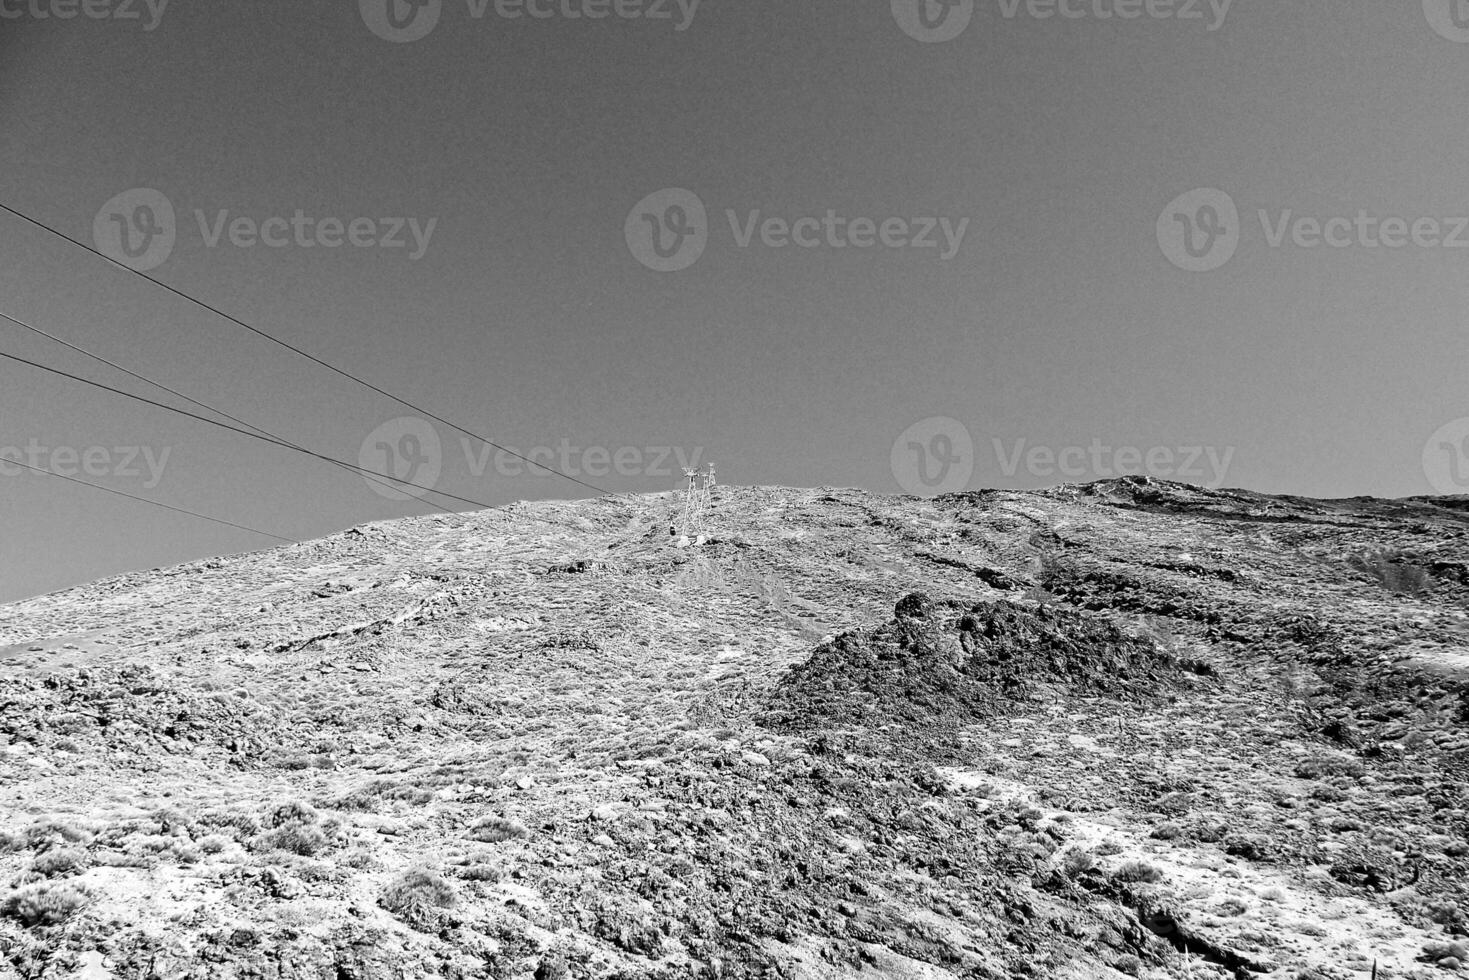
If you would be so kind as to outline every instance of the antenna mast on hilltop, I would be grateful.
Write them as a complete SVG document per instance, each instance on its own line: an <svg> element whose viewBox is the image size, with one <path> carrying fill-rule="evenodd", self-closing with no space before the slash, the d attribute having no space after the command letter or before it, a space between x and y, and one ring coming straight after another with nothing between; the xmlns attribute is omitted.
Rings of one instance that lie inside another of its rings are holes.
<svg viewBox="0 0 1469 980"><path fill-rule="evenodd" d="M711 508L711 492L716 480L714 464L710 463L707 473L701 474L695 469L687 469L683 471L686 481L683 506L679 529L683 539L680 544L686 543L687 539L700 534L703 529L706 516Z"/></svg>

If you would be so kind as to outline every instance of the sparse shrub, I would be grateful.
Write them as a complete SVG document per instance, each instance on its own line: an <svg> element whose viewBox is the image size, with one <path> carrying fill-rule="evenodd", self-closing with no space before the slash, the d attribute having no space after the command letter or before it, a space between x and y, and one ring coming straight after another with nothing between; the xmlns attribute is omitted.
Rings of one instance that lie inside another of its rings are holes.
<svg viewBox="0 0 1469 980"><path fill-rule="evenodd" d="M231 810L207 812L199 817L199 824L227 832L236 840L245 840L261 832L261 825L254 817L247 813Z"/></svg>
<svg viewBox="0 0 1469 980"><path fill-rule="evenodd" d="M270 828L278 828L291 824L311 825L317 822L319 818L317 811L308 804L298 801L290 801L275 808L266 819L265 825Z"/></svg>
<svg viewBox="0 0 1469 980"><path fill-rule="evenodd" d="M326 835L321 828L302 823L293 822L278 827L261 835L256 840L257 847L281 851L302 856L314 856L327 848L329 843Z"/></svg>
<svg viewBox="0 0 1469 980"><path fill-rule="evenodd" d="M1108 839L1103 841L1097 845L1095 851L1098 856L1111 856L1121 853L1123 848L1116 841Z"/></svg>
<svg viewBox="0 0 1469 980"><path fill-rule="evenodd" d="M1122 864L1112 876L1116 881L1135 883L1155 883L1162 880L1163 876L1162 872L1154 866L1145 862L1137 860L1132 860Z"/></svg>
<svg viewBox="0 0 1469 980"><path fill-rule="evenodd" d="M436 910L451 907L455 901L453 889L439 874L427 868L413 868L400 875L387 885L379 899L379 905L395 915L411 927L423 931L431 931L437 918Z"/></svg>
<svg viewBox="0 0 1469 980"><path fill-rule="evenodd" d="M525 825L516 820L495 816L481 818L470 830L469 835L475 840L492 843L528 836L529 832Z"/></svg>
<svg viewBox="0 0 1469 980"><path fill-rule="evenodd" d="M473 881L487 881L493 883L500 881L504 874L498 868L484 864L477 864L461 868L456 872L457 876L463 879Z"/></svg>
<svg viewBox="0 0 1469 980"><path fill-rule="evenodd" d="M69 823L52 819L37 822L25 830L26 842L31 848L38 850L64 843L75 843L84 844L91 842L93 835L85 829Z"/></svg>
<svg viewBox="0 0 1469 980"><path fill-rule="evenodd" d="M369 812L375 811L381 800L400 800L416 805L427 803L433 799L433 794L418 787L402 784L386 779L377 779L366 785L331 799L324 804L329 808L339 810Z"/></svg>
<svg viewBox="0 0 1469 980"><path fill-rule="evenodd" d="M342 856L339 863L348 867L359 870L364 870L375 866L376 862L370 851L365 848L358 847L350 850Z"/></svg>
<svg viewBox="0 0 1469 980"><path fill-rule="evenodd" d="M0 903L0 916L14 919L28 927L47 927L63 923L89 902L90 898L84 890L73 885L54 883L43 883L22 888L8 895Z"/></svg>
<svg viewBox="0 0 1469 980"><path fill-rule="evenodd" d="M1097 865L1097 857L1093 851L1084 847L1075 847L1067 850L1062 857L1062 868L1065 874L1071 877L1078 877L1095 869Z"/></svg>
<svg viewBox="0 0 1469 980"><path fill-rule="evenodd" d="M1173 840L1179 837L1184 833L1184 829L1181 824L1174 822L1168 822L1159 825L1152 830L1150 837L1162 840Z"/></svg>
<svg viewBox="0 0 1469 980"><path fill-rule="evenodd" d="M48 878L68 874L85 868L89 862L85 853L79 849L70 847L60 847L51 849L37 856L32 862L31 869L42 876Z"/></svg>
<svg viewBox="0 0 1469 980"><path fill-rule="evenodd" d="M232 841L223 835L211 834L201 839L197 845L202 854L213 855L218 854L227 850Z"/></svg>
<svg viewBox="0 0 1469 980"><path fill-rule="evenodd" d="M1141 960L1135 955L1131 954L1124 954L1114 961L1113 968L1120 972L1132 976L1137 976L1141 973L1142 965Z"/></svg>

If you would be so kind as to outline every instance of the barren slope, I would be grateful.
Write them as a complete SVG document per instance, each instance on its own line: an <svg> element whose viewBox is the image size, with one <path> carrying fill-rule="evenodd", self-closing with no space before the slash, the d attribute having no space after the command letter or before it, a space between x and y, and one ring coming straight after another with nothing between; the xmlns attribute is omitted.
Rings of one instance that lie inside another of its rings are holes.
<svg viewBox="0 0 1469 980"><path fill-rule="evenodd" d="M707 544L679 549L667 529L679 501L668 496L516 505L457 520L426 518L376 524L289 548L121 577L0 610L0 976L63 978L813 977L1369 976L1429 976L1457 966L1468 925L1469 515L1453 501L1317 501L1124 480L1034 493L989 492L922 501L850 491L720 488Z"/></svg>

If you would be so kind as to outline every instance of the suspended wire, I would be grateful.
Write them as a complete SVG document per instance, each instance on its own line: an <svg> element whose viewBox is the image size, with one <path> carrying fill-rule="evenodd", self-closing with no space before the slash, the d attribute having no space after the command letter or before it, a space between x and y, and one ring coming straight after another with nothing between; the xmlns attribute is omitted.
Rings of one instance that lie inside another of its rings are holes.
<svg viewBox="0 0 1469 980"><path fill-rule="evenodd" d="M493 509L491 505L443 491L438 491L377 471L357 466L311 450L296 446L279 439L234 426L92 380L82 377L8 353L0 351L0 358L13 361L133 400L264 442L310 456L323 461L332 462L350 469L391 480L402 485L436 493L441 496L484 509Z"/></svg>
<svg viewBox="0 0 1469 980"><path fill-rule="evenodd" d="M278 435L183 393L167 385L135 372L117 363L4 312L0 310L0 317L36 334L68 348L152 386L181 398L190 403L205 409L300 451L305 451L303 447L288 441ZM332 464L349 472L355 472L374 483L390 489L394 489L388 482L369 472L341 461L330 459ZM458 514L428 501L419 501L425 505L440 511L468 525L469 521Z"/></svg>
<svg viewBox="0 0 1469 980"><path fill-rule="evenodd" d="M15 464L45 475L50 476L109 493L139 501L156 507L245 531L266 536L290 544L297 544L296 540L252 527L184 508L178 507L83 480L31 465L19 460L3 459L4 462Z"/></svg>
<svg viewBox="0 0 1469 980"><path fill-rule="evenodd" d="M535 466L539 466L567 480L607 497L614 494L553 467L547 466L416 405L411 402L299 348L169 284L140 271L122 264L99 250L9 206L0 202L0 209L11 214L108 262L164 289L185 300L343 377L347 378L424 416L449 427L484 444Z"/></svg>

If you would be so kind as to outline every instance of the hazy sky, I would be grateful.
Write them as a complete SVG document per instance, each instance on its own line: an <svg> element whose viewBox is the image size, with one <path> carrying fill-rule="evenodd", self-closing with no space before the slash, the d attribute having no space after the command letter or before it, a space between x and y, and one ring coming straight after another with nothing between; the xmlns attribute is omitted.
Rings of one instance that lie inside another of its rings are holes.
<svg viewBox="0 0 1469 980"><path fill-rule="evenodd" d="M616 491L672 489L683 459L717 462L722 482L937 490L1092 480L1123 469L1196 482L1323 496L1469 491L1465 308L1469 277L1468 4L1153 0L810 2L806 0L457 0L333 2L0 0L0 201L106 251L127 239L156 277L455 422ZM0 308L317 451L394 470L485 503L592 492L494 459L444 425L429 433L407 410L8 215L0 214ZM376 494L360 476L0 361L0 443L45 468L300 539L423 508ZM0 464L0 600L120 572L273 543ZM0 349L157 396L141 385L0 321Z"/></svg>

